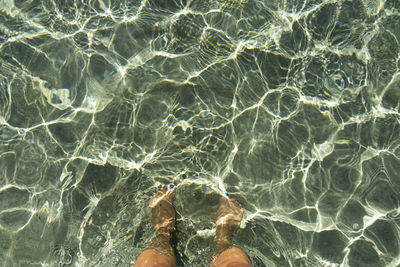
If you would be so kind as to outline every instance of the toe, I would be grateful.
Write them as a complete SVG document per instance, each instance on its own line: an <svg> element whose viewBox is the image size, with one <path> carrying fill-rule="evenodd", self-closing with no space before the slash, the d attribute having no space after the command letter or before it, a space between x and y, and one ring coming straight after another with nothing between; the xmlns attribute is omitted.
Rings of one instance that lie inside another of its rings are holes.
<svg viewBox="0 0 400 267"><path fill-rule="evenodd" d="M166 193L168 198L171 199L172 199L172 198L174 195L176 191L176 186L172 187L171 185L164 187L168 189L167 190Z"/></svg>
<svg viewBox="0 0 400 267"><path fill-rule="evenodd" d="M234 198L231 198L227 199L227 200L232 208L232 206L236 208L241 208L241 204L235 199Z"/></svg>
<svg viewBox="0 0 400 267"><path fill-rule="evenodd" d="M241 208L241 204L235 199L232 199L232 203L238 208Z"/></svg>
<svg viewBox="0 0 400 267"><path fill-rule="evenodd" d="M150 207L154 207L158 204L163 200L166 200L172 204L171 202L176 190L176 188L175 186L171 188L170 186L166 186L164 187L154 194L149 204Z"/></svg>
<svg viewBox="0 0 400 267"><path fill-rule="evenodd" d="M168 190L168 188L169 187L165 186L159 191L162 192L164 194L166 194Z"/></svg>

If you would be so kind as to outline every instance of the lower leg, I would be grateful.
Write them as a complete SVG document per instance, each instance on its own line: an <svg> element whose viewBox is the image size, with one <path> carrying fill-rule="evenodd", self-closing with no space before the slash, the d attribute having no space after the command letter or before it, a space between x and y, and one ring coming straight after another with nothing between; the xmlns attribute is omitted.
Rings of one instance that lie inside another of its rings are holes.
<svg viewBox="0 0 400 267"><path fill-rule="evenodd" d="M246 254L240 248L236 247L232 247L223 251L219 254L215 255L213 260L211 263L210 267L250 267L252 266Z"/></svg>
<svg viewBox="0 0 400 267"><path fill-rule="evenodd" d="M170 244L170 233L175 230L175 211L172 205L172 198L175 192L175 188L173 187L165 187L154 195L150 203L151 219L152 223L155 225L156 231L156 235L152 240L150 244L138 257L135 263L135 267L176 267L176 261L173 249Z"/></svg>
<svg viewBox="0 0 400 267"><path fill-rule="evenodd" d="M216 252L211 263L210 267L251 267L250 261L245 253L240 248L234 247L233 248L232 241L235 232L239 226L243 215L243 209L240 204L240 203L235 200L230 198L226 198L222 197L218 211L217 218L216 242L217 244Z"/></svg>
<svg viewBox="0 0 400 267"><path fill-rule="evenodd" d="M169 242L169 235L157 234L155 238L151 242L148 248L142 252L136 260L135 267L176 267L176 261L174 253L172 248Z"/></svg>

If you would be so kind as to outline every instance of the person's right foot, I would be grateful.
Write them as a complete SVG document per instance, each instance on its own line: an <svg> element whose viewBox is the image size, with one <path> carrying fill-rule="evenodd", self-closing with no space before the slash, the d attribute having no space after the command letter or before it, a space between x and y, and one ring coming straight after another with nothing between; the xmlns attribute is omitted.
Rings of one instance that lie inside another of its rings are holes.
<svg viewBox="0 0 400 267"><path fill-rule="evenodd" d="M217 246L227 246L231 245L231 242L234 234L240 225L241 220L243 215L243 208L239 202L232 198L221 197L220 203L217 214L216 226L217 226L216 234L217 242Z"/></svg>

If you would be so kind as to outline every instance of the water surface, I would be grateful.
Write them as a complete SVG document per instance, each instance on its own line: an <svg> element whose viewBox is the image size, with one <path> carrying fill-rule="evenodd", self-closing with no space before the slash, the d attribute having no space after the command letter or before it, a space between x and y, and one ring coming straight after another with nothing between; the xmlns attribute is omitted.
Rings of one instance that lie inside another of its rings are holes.
<svg viewBox="0 0 400 267"><path fill-rule="evenodd" d="M398 266L400 262L399 250L400 148L400 4L399 0L311 1L304 0L282 1L234 0L116 1L0 0L0 266L130 266L154 235L147 208L151 195L164 184L175 183L178 187L175 199L178 230L174 239L179 266L207 267L214 250L215 218L220 196L227 191L241 202L245 210L243 222L234 242L246 251L255 267L271 266Z"/></svg>

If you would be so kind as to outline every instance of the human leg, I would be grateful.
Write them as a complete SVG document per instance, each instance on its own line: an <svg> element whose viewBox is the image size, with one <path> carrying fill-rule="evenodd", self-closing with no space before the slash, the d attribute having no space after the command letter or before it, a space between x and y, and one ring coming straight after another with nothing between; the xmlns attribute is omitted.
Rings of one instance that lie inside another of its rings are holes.
<svg viewBox="0 0 400 267"><path fill-rule="evenodd" d="M156 230L156 235L152 240L150 244L138 257L135 263L135 267L176 267L176 261L173 249L169 243L170 237L170 233L175 230L175 211L172 205L172 199L176 189L172 186L169 187L165 187L154 195L149 205L151 213L151 220L155 226Z"/></svg>
<svg viewBox="0 0 400 267"><path fill-rule="evenodd" d="M215 254L210 265L212 267L251 267L251 263L246 254L239 248L233 246L232 243L233 235L240 225L243 214L243 209L238 201L230 198L221 197L219 208L217 214L217 219L216 223L217 227L216 234L216 238L217 246Z"/></svg>

